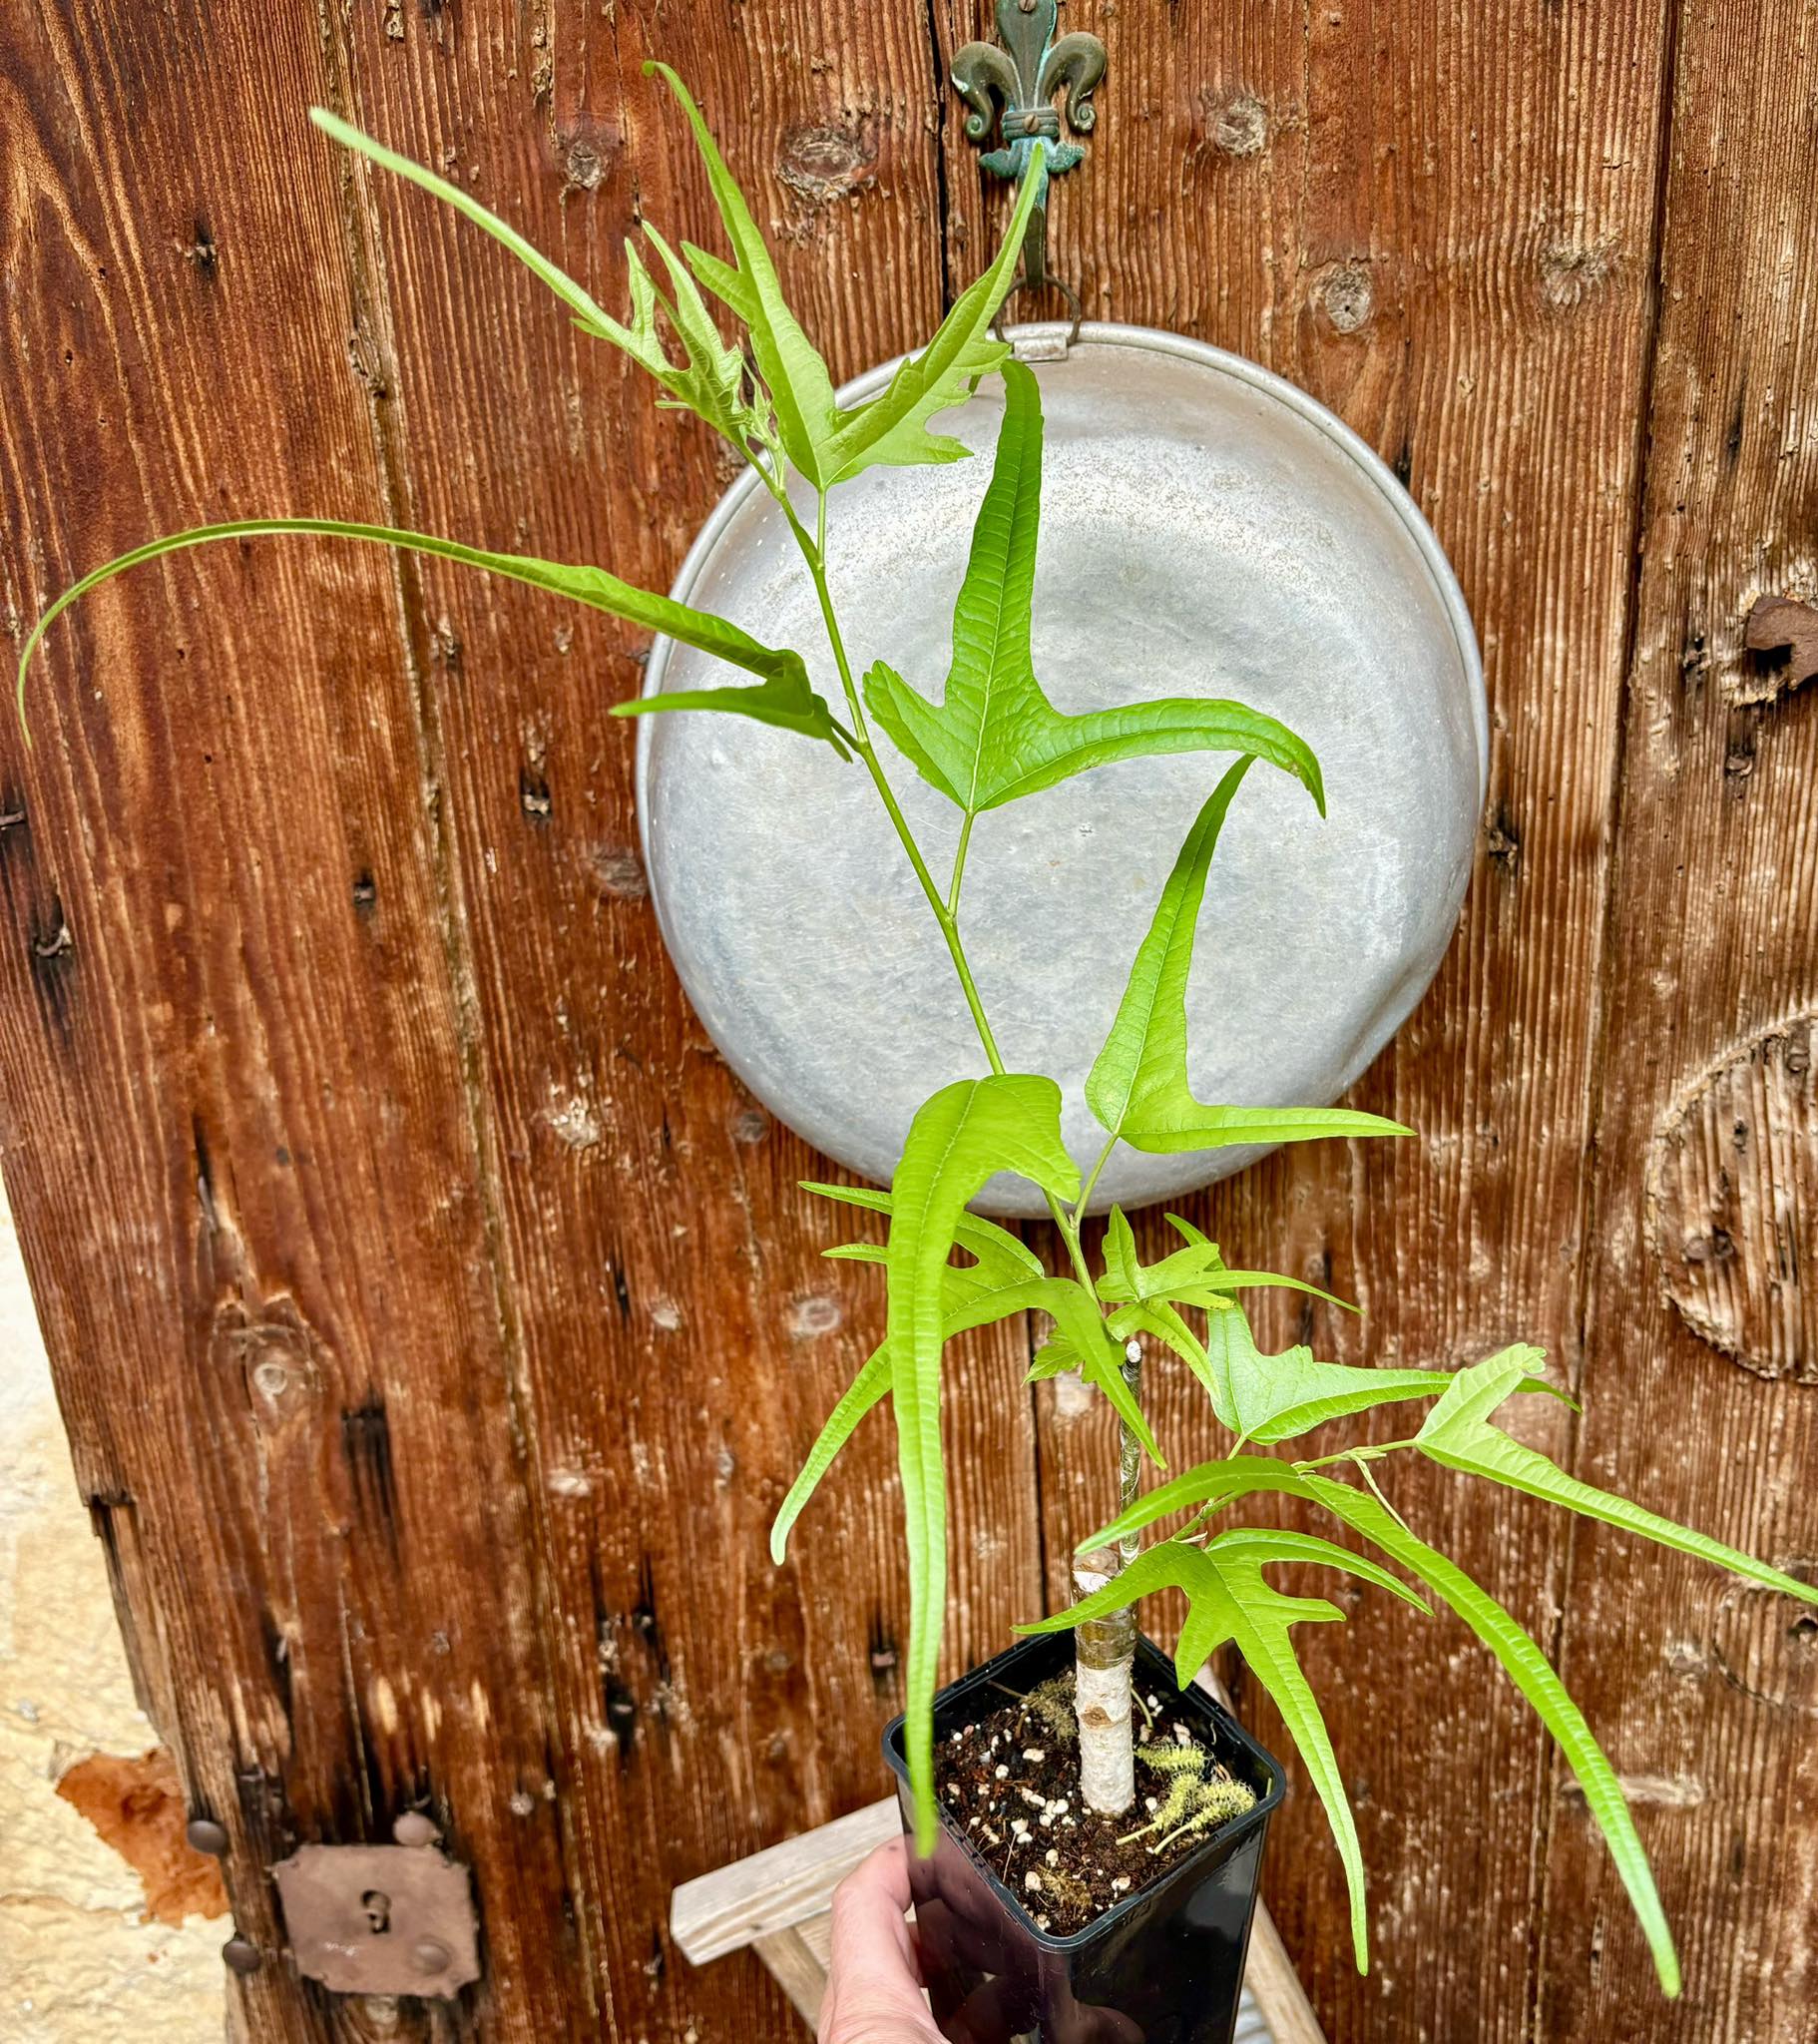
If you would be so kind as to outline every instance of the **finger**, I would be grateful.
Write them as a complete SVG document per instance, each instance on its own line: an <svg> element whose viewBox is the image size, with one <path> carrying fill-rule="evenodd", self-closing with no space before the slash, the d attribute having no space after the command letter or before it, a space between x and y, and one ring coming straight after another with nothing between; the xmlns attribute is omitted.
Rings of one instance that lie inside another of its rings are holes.
<svg viewBox="0 0 1818 2044"><path fill-rule="evenodd" d="M911 1901L905 1841L899 1837L876 1849L837 1886L833 1899L829 1978L818 2027L819 2044L941 2044L921 1991L905 1915Z"/></svg>

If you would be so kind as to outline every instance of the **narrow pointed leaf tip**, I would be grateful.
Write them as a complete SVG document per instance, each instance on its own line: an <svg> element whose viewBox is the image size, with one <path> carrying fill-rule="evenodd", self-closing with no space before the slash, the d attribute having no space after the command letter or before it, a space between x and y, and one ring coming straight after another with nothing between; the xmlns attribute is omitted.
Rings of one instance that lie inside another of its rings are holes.
<svg viewBox="0 0 1818 2044"><path fill-rule="evenodd" d="M437 557L527 584L668 636L760 677L759 684L683 691L613 707L614 714L633 715L680 709L728 711L829 743L843 759L847 751L824 701L810 688L805 664L795 652L764 647L731 622L626 583L602 569L480 549L433 535L330 518L282 518L227 522L164 536L120 556L87 574L63 593L44 612L25 641L18 669L18 704L23 722L28 666L44 634L64 610L87 593L125 571L182 550L221 540L293 535L351 539Z"/></svg>
<svg viewBox="0 0 1818 2044"><path fill-rule="evenodd" d="M1569 1692L1540 1649L1509 1612L1445 1555L1420 1540L1379 1498L1359 1488L1267 1456L1239 1455L1199 1465L1151 1491L1088 1543L1107 1546L1176 1512L1218 1510L1252 1494L1273 1493L1319 1505L1406 1569L1468 1625L1494 1655L1560 1745L1587 1797L1646 1937L1663 1991L1670 1997L1679 1993L1680 1973L1673 1942L1643 1848L1617 1777Z"/></svg>
<svg viewBox="0 0 1818 2044"><path fill-rule="evenodd" d="M308 116L314 126L337 143L424 190L455 209L504 246L572 309L586 327L601 333L614 324L584 287L580 285L516 230L455 185L414 160L389 149L326 108L312 106Z"/></svg>
<svg viewBox="0 0 1818 2044"><path fill-rule="evenodd" d="M1186 1002L1198 918L1211 861L1227 812L1253 761L1245 757L1228 768L1194 820L1163 889L1149 929L1138 949L1111 1031L1087 1079L1086 1100L1106 1131L1145 1153L1178 1153L1241 1145L1275 1145L1298 1141L1412 1133L1406 1126L1377 1116L1339 1108L1235 1107L1201 1104L1188 1084Z"/></svg>
<svg viewBox="0 0 1818 2044"><path fill-rule="evenodd" d="M1488 1479L1700 1560L1807 1604L1818 1604L1818 1585L1797 1579L1744 1552L1682 1526L1629 1501L1573 1477L1542 1453L1521 1443L1490 1422L1490 1415L1533 1382L1531 1371L1544 1362L1544 1351L1520 1344L1457 1374L1415 1437L1415 1447L1442 1466Z"/></svg>
<svg viewBox="0 0 1818 2044"><path fill-rule="evenodd" d="M941 703L932 703L881 661L865 677L866 704L921 776L971 816L1041 790L1099 766L1144 756L1198 752L1235 752L1264 760L1300 779L1324 811L1318 763L1305 743L1279 722L1236 702L1172 697L1074 716L1056 710L1035 676L1031 641L1042 463L1042 418L1037 380L1025 364L1003 361L1005 408L991 480L975 524L970 557L953 616L951 665Z"/></svg>

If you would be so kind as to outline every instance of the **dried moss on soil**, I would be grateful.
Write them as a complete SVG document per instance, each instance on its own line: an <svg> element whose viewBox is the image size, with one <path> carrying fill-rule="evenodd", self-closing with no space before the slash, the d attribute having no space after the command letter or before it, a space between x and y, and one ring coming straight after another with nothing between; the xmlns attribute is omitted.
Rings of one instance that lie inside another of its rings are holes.
<svg viewBox="0 0 1818 2044"><path fill-rule="evenodd" d="M1160 1876L1256 1799L1219 1762L1171 1690L1141 1690L1149 1722L1136 1710L1136 1800L1117 1818L1087 1810L1080 1799L1072 1673L1068 1670L1022 1698L1006 1689L997 1693L997 1706L936 1743L936 1793L983 1859L1018 1897L1041 1929L1068 1936ZM1204 1820L1195 1829L1178 1830L1180 1798L1175 1797L1175 1836L1155 1824L1165 1813L1181 1769L1170 1757L1187 1749L1204 1758L1197 1799Z"/></svg>

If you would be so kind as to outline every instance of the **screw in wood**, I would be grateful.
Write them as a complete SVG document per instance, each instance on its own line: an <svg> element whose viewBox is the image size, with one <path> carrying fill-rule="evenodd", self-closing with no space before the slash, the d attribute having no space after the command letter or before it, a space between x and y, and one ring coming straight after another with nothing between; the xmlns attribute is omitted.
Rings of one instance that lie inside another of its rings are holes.
<svg viewBox="0 0 1818 2044"><path fill-rule="evenodd" d="M234 1936L222 1947L222 1957L226 1965L234 1972L241 1975L248 1975L258 1970L262 1962L262 1954L250 1940L240 1936Z"/></svg>
<svg viewBox="0 0 1818 2044"><path fill-rule="evenodd" d="M187 1841L194 1851L219 1857L227 1851L229 1843L228 1834L224 1826L212 1818L200 1817L189 1822L186 1831Z"/></svg>

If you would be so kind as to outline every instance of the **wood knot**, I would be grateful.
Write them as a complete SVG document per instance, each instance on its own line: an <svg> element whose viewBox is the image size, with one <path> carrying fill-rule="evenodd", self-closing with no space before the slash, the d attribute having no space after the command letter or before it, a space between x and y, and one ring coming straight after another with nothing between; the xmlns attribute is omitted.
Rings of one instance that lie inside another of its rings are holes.
<svg viewBox="0 0 1818 2044"><path fill-rule="evenodd" d="M1818 1384L1818 1247L1812 1238L1812 1216L1818 1213L1818 1089L1813 1074L1814 1014L1801 1013L1713 1063L1684 1087L1651 1141L1645 1184L1647 1230L1667 1297L1692 1329L1717 1349L1764 1377Z"/></svg>
<svg viewBox="0 0 1818 2044"><path fill-rule="evenodd" d="M826 1293L810 1293L797 1296L791 1303L788 1314L788 1331L795 1339L812 1339L836 1331L843 1322L843 1312L838 1299Z"/></svg>
<svg viewBox="0 0 1818 2044"><path fill-rule="evenodd" d="M1246 90L1208 106L1208 136L1213 147L1226 156L1242 159L1262 153L1268 141L1268 109L1261 100Z"/></svg>
<svg viewBox="0 0 1818 2044"><path fill-rule="evenodd" d="M873 183L878 153L867 121L794 127L785 134L777 164L777 174L784 185L814 206L825 206Z"/></svg>
<svg viewBox="0 0 1818 2044"><path fill-rule="evenodd" d="M1558 237L1543 248L1539 262L1544 300L1557 310L1574 310L1595 294L1616 273L1619 240L1612 232L1586 241Z"/></svg>
<svg viewBox="0 0 1818 2044"><path fill-rule="evenodd" d="M643 901L649 894L648 880L639 851L634 846L601 844L593 847L586 856L601 894L624 901Z"/></svg>
<svg viewBox="0 0 1818 2044"><path fill-rule="evenodd" d="M1811 1607L1764 1586L1732 1581L1719 1598L1712 1616L1708 1659L1726 1683L1771 1710L1818 1717L1818 1616ZM1815 1567L1810 1560L1797 1559L1784 1563L1785 1572L1802 1581L1813 1581Z"/></svg>
<svg viewBox="0 0 1818 2044"><path fill-rule="evenodd" d="M1367 268L1362 262L1348 261L1331 266L1323 273L1315 286L1315 303L1338 333L1349 335L1361 329L1372 317L1374 309L1373 291Z"/></svg>

